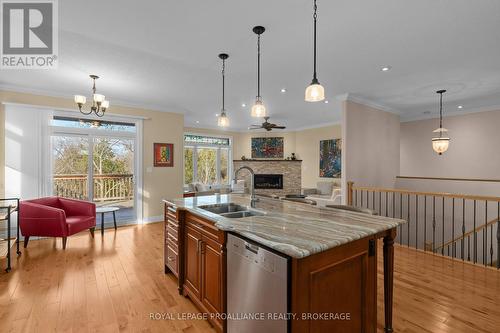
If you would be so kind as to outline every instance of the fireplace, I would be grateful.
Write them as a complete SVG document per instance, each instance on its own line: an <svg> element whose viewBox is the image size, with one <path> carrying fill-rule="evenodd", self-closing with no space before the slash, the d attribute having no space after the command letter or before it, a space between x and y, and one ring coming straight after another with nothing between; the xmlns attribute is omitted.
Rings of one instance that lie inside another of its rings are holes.
<svg viewBox="0 0 500 333"><path fill-rule="evenodd" d="M283 175L281 174L255 174L254 177L254 188L257 189L283 189Z"/></svg>

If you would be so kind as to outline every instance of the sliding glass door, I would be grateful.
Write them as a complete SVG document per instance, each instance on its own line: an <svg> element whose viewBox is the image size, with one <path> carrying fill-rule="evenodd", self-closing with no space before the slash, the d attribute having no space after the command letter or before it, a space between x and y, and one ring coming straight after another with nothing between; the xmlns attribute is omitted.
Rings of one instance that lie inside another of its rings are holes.
<svg viewBox="0 0 500 333"><path fill-rule="evenodd" d="M116 216L118 221L132 221L136 219L135 207L134 160L134 151L135 143L133 139L116 137L99 137L93 138L92 175L92 188L93 200L97 206L111 206L121 208L117 211Z"/></svg>
<svg viewBox="0 0 500 333"><path fill-rule="evenodd" d="M57 196L85 200L89 200L89 165L88 161L89 153L89 137L67 134L65 135L52 135L52 144L53 194Z"/></svg>
<svg viewBox="0 0 500 333"><path fill-rule="evenodd" d="M136 178L136 145L135 128L133 124L111 122L107 121L88 121L68 118L60 119L54 117L51 141L52 157L52 194L62 197L92 201L99 207L115 207L119 209L115 212L117 223L137 221ZM112 213L105 215L107 223L109 218L112 222Z"/></svg>

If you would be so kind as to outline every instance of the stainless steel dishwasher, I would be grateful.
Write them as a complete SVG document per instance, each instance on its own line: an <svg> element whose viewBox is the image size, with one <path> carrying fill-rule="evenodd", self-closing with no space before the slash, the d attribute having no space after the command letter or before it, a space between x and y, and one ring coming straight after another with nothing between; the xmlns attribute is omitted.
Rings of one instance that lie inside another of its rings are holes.
<svg viewBox="0 0 500 333"><path fill-rule="evenodd" d="M289 262L288 258L263 248L257 244L229 233L227 244L227 333L286 333L288 329L288 322L285 317L288 312L288 268Z"/></svg>

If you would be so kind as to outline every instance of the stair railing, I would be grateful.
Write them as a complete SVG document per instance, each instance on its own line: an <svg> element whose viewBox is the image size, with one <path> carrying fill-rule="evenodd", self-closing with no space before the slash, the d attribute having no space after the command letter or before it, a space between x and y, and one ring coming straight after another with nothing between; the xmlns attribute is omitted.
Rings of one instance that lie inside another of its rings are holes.
<svg viewBox="0 0 500 333"><path fill-rule="evenodd" d="M347 201L350 205L372 209L383 216L405 219L407 223L398 227L398 236L396 240L399 244L479 264L500 268L500 197L436 192L426 192L385 188L357 186L352 182L348 182L347 195ZM496 223L496 234L494 229Z"/></svg>

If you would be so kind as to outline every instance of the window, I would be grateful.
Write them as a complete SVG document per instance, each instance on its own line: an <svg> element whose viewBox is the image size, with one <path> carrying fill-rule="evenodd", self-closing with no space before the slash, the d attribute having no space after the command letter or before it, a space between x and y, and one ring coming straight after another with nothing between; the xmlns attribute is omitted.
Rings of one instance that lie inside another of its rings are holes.
<svg viewBox="0 0 500 333"><path fill-rule="evenodd" d="M185 134L184 139L184 184L198 182L209 185L225 185L229 184L231 168L230 159L231 161L231 139L226 137L207 136L191 134Z"/></svg>

